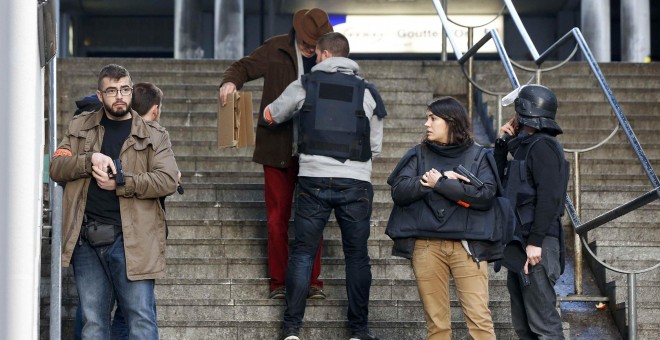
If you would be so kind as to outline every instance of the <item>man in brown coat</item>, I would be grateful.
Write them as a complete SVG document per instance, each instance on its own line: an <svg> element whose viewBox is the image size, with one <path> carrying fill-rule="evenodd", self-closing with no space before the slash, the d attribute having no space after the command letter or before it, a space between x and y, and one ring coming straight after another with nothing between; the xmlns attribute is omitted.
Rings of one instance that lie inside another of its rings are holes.
<svg viewBox="0 0 660 340"><path fill-rule="evenodd" d="M225 106L227 95L243 87L246 82L260 78L264 79L260 112L280 95L289 84L311 70L316 63L315 48L317 40L324 34L333 31L326 12L316 7L309 10L300 10L294 14L293 27L288 34L272 37L249 55L235 62L225 71L219 93L220 100ZM262 164L264 169L264 188L267 213L268 243L268 261L270 276L270 298L284 298L285 273L288 260L288 226L291 213L292 199L298 173L298 161L294 133L294 122L290 121L272 128L259 115L253 161ZM319 279L320 271L321 247L320 245L312 270L309 298L324 299L325 295L322 290L324 284Z"/></svg>
<svg viewBox="0 0 660 340"><path fill-rule="evenodd" d="M53 180L67 183L63 196L63 229L62 262L64 267L73 264L83 321L82 339L110 339L110 315L116 298L128 323L130 339L159 339L155 311L154 279L165 275L165 216L157 198L171 194L176 190L178 170L167 133L147 124L136 112L130 109L133 91L130 75L124 67L110 64L104 67L99 74L97 96L104 107L94 112L85 112L73 118L50 163L50 174Z"/></svg>

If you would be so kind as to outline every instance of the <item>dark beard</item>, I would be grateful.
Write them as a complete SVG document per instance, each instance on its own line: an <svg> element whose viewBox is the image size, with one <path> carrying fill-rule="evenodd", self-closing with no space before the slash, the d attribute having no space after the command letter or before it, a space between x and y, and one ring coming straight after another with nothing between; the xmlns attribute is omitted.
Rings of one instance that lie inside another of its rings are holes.
<svg viewBox="0 0 660 340"><path fill-rule="evenodd" d="M109 106L104 103L104 107L105 111L112 115L112 116L120 118L126 116L129 112L130 111L126 110L113 111L112 106Z"/></svg>

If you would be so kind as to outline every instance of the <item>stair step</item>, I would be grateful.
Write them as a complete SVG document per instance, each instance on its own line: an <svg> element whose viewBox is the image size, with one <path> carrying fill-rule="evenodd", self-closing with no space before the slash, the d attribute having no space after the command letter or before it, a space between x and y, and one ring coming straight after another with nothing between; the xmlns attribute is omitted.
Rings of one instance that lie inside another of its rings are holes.
<svg viewBox="0 0 660 340"><path fill-rule="evenodd" d="M594 253L601 259L610 260L646 260L650 261L660 259L660 241L649 241L605 240L593 241L592 248L594 249Z"/></svg>
<svg viewBox="0 0 660 340"><path fill-rule="evenodd" d="M577 90L581 90L587 88L601 88L595 76L581 75L571 75L551 72L543 74L542 79L542 84L552 89L561 88L568 88ZM660 79L654 75L641 74L633 77L629 74L625 75L607 75L606 80L609 86L613 91L616 94L619 89L638 88L660 88ZM503 78L501 74L482 74L477 74L477 79L479 83L488 84L494 88L506 88L511 86L509 81Z"/></svg>
<svg viewBox="0 0 660 340"><path fill-rule="evenodd" d="M607 77L619 75L623 76L656 75L660 74L660 67L655 63L650 64L642 63L599 63L599 67L602 73ZM583 62L570 62L557 69L550 72L545 72L544 77L548 74L595 77L588 63ZM475 63L476 69L478 73L489 73L502 74L501 66L501 62L497 61L489 62L483 62ZM528 68L535 69L538 67L534 62L520 61L520 64ZM555 66L559 63L555 61L543 62L542 68L545 69ZM526 77L533 73L525 72Z"/></svg>
<svg viewBox="0 0 660 340"><path fill-rule="evenodd" d="M588 239L596 239L602 241L612 241L612 242L620 240L637 241L649 241L660 242L660 233L658 233L658 224L654 222L649 222L627 223L616 220L599 227L588 232Z"/></svg>
<svg viewBox="0 0 660 340"><path fill-rule="evenodd" d="M200 279L214 279L237 278L241 279L252 278L268 278L267 258L230 259L224 258L176 258L166 260L168 264L166 277L171 278ZM384 278L402 280L415 280L409 260L398 258L372 258L370 262L373 278ZM343 258L331 258L323 257L321 278L342 278L345 274L345 263ZM489 276L491 280L505 280L507 271L494 272L491 265L489 265Z"/></svg>
<svg viewBox="0 0 660 340"><path fill-rule="evenodd" d="M637 198L653 190L650 183L646 185L632 186L614 186L612 185L599 187L587 187L586 190L581 190L581 199L585 202L594 202L590 206L597 204L602 207L605 208L615 205L619 205ZM651 202L644 207L656 208L660 206L660 202L656 201ZM649 221L655 221L650 219Z"/></svg>
<svg viewBox="0 0 660 340"><path fill-rule="evenodd" d="M194 320L205 321L223 320L234 321L249 321L253 320L276 321L282 321L285 304L283 300L211 300L207 299L197 300L170 300L166 299L157 301L158 315L160 319L170 321L189 321L191 315L196 316ZM425 320L421 302L402 300L378 300L370 299L369 304L369 320L374 322L379 321L392 321ZM346 319L346 311L348 304L347 300L339 300L328 299L324 300L308 300L304 320L309 321L341 321ZM510 322L509 301L490 301L489 305L495 322ZM458 301L450 301L452 320L463 320L463 315Z"/></svg>
<svg viewBox="0 0 660 340"><path fill-rule="evenodd" d="M168 197L167 202L241 202L264 202L264 184L241 183L239 184L226 183L208 184L185 183L184 195L175 194ZM372 184L374 191L374 202L391 202L390 186L381 184Z"/></svg>
<svg viewBox="0 0 660 340"><path fill-rule="evenodd" d="M565 148L582 148L589 147L598 143L605 139L613 131L612 127L601 129L593 128L587 131L569 127L562 127L564 134L558 136ZM207 142L215 144L218 138L217 131L217 126L171 126L167 128L171 139L175 145L174 151L178 151L176 147L176 143L187 142ZM411 147L421 141L424 131L423 127L424 121L420 113L417 127L401 128L392 128L388 127L384 128L384 142L392 144L397 143L401 144L400 147L410 146ZM620 129L615 135L604 147L595 150L606 149L609 147L619 148L625 146L632 151L630 144L627 138ZM639 141L643 142L655 138L656 130L651 129L647 130L635 129L636 135ZM645 149L654 147L654 145L645 146ZM587 153L581 156L587 156L591 153Z"/></svg>
<svg viewBox="0 0 660 340"><path fill-rule="evenodd" d="M241 340L262 339L279 339L281 335L281 321L159 321L160 338L164 340L231 339ZM424 322L370 322L369 326L373 333L384 339L415 339L424 337L426 332ZM345 321L307 321L299 333L303 339L346 339L350 336ZM461 330L461 323L456 327Z"/></svg>
<svg viewBox="0 0 660 340"><path fill-rule="evenodd" d="M167 278L212 279L237 278L241 279L252 278L263 278L268 277L267 258L234 259L220 258L176 258L167 260ZM414 277L408 260L398 259L371 259L372 277L377 278L406 279L412 280ZM322 277L339 278L345 276L345 265L343 259L336 259L322 258Z"/></svg>
<svg viewBox="0 0 660 340"><path fill-rule="evenodd" d="M602 173L583 173L579 176L582 187L581 192L584 192L596 190L600 192L617 191L626 188L634 188L637 192L642 193L649 188L649 179L644 173L631 174ZM263 170L257 165L249 172L246 166L246 171L182 171L182 179L184 187L188 188L190 184L263 184ZM373 184L386 184L386 180L393 168L389 168L389 166L380 166L379 160L377 159L371 176ZM571 186L569 193L573 190Z"/></svg>
<svg viewBox="0 0 660 340"><path fill-rule="evenodd" d="M636 305L636 312L638 326L640 324L660 324L660 302L642 302L638 301ZM622 304L617 304L615 312L617 314L621 314L625 315L627 320L627 308L630 307L626 304L620 303Z"/></svg>
<svg viewBox="0 0 660 340"><path fill-rule="evenodd" d="M648 222L650 220L657 220L660 214L655 207L647 205L617 218L616 220L621 222L630 223ZM581 221L585 222L604 214L620 206L621 205L611 205L595 207L589 207L589 205L596 205L596 203L590 204L584 203L582 209L582 216Z"/></svg>
<svg viewBox="0 0 660 340"><path fill-rule="evenodd" d="M189 166L195 166L198 168L186 169L182 171L198 171L202 172L219 171L219 172L226 171L238 172L238 168L242 171L263 172L262 166L251 161L253 147L246 147L244 148L231 148L219 150L217 154L202 157L188 156L177 156L176 159L180 169L184 163ZM645 174L637 158L616 159L615 163L611 157L602 157L600 158L580 158L581 173L585 173L587 168L592 174L627 174L634 175ZM391 171L397 164L405 152L415 145L411 143L396 153L398 154L383 154L373 160L373 167L376 172Z"/></svg>
<svg viewBox="0 0 660 340"><path fill-rule="evenodd" d="M172 220L168 220L169 233L169 240L186 239L217 239L224 238L228 239L249 238L256 238L265 239L267 236L267 228L265 220L237 220L233 221L203 220ZM371 219L371 223L370 239L375 240L391 240L385 233L387 220L381 220ZM329 221L324 230L324 239L333 239L337 240L341 239L341 231L336 221ZM290 220L289 225L289 237L293 238L294 223Z"/></svg>
<svg viewBox="0 0 660 340"><path fill-rule="evenodd" d="M167 218L179 219L214 220L222 219L227 220L264 220L266 217L265 207L263 202L192 202L186 201L176 202L172 201L166 203L167 214ZM374 202L373 205L372 219L383 220L388 218L393 205L391 202ZM333 215L330 219L334 219Z"/></svg>
<svg viewBox="0 0 660 340"><path fill-rule="evenodd" d="M261 278L238 279L234 278L222 279L179 279L165 278L156 281L156 295L158 300L166 299L199 301L206 300L256 300L274 301L268 299L269 289L269 278ZM385 300L420 301L415 280L380 279L376 278L371 281L370 300ZM335 300L347 300L345 279L329 278L322 277L324 284L324 291L328 297L326 301ZM507 302L509 298L505 280L490 279L489 284L489 300ZM62 284L65 299L77 299L74 277L68 275L63 277ZM450 300L457 301L457 293L452 279L449 286Z"/></svg>
<svg viewBox="0 0 660 340"><path fill-rule="evenodd" d="M660 280L637 280L635 288L636 292L636 301L644 303L651 302L655 302L660 292ZM621 302L628 302L628 285L627 280L617 280L608 284L608 295L614 295L614 301Z"/></svg>
<svg viewBox="0 0 660 340"><path fill-rule="evenodd" d="M167 245L167 258L217 257L234 258L242 258L267 257L267 239L214 239L198 240L168 240ZM368 254L372 258L390 258L392 244L392 240L376 240L372 239L367 241ZM336 258L343 257L342 239L324 239L323 244L323 256L329 258Z"/></svg>
<svg viewBox="0 0 660 340"><path fill-rule="evenodd" d="M613 259L605 259L599 256L598 258L610 266L620 270L629 271L636 271L648 269L654 266L658 263L658 259L648 260ZM606 285L614 281L625 285L628 279L626 274L618 273L604 268L589 257L592 269L601 282L601 287L605 290ZM642 281L659 282L656 284L660 284L660 271L656 269L648 271L636 275L637 281Z"/></svg>
<svg viewBox="0 0 660 340"><path fill-rule="evenodd" d="M161 321L159 325L161 339L189 340L206 338L217 339L235 339L240 340L263 339L278 339L281 335L281 322L276 321L240 322L226 322L220 321L196 322ZM369 327L371 331L382 339L422 339L426 337L425 322L421 321L414 322L410 321L399 322L385 321L369 321ZM299 333L302 339L346 339L350 336L345 321L306 321ZM515 338L515 333L509 323L496 323L495 327L496 337L503 339ZM452 339L469 339L467 328L464 322L453 321L452 326Z"/></svg>
<svg viewBox="0 0 660 340"><path fill-rule="evenodd" d="M222 149L217 148L217 140L209 140L207 141L173 141L172 148L177 157L195 156L201 158L209 156L217 156ZM607 158L608 159L626 159L637 160L637 157L631 145L626 141L615 143L607 144L602 147L581 155L581 159ZM398 140L401 136L390 141L385 134L385 140L382 145L381 155L391 157L395 155L403 155L409 150L421 141L421 133L418 132L406 137L404 141ZM654 145L649 145L643 148L648 159L660 159L660 146ZM565 143L563 148L580 149L587 148L597 144L597 140L592 143L585 143L582 141L578 143ZM250 156L248 148L236 148L241 155Z"/></svg>

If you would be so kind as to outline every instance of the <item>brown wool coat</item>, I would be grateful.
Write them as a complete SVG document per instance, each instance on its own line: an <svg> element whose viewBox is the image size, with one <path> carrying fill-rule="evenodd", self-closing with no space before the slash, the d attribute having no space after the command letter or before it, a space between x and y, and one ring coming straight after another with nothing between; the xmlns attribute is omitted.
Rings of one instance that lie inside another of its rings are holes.
<svg viewBox="0 0 660 340"><path fill-rule="evenodd" d="M162 277L165 273L165 214L157 198L174 193L177 187L178 169L171 147L169 136L164 128L147 124L136 112L130 111L133 116L130 135L122 146L120 154L126 185L115 189L119 199L126 260L127 276L131 280L153 279ZM100 123L104 110L94 112L84 113L73 118L58 148L72 151L73 156L58 156L53 158L50 164L50 177L57 182L66 182L63 198L62 249L62 265L68 267L79 236L87 199L87 193L91 179L91 157L94 152L100 152L104 131Z"/></svg>
<svg viewBox="0 0 660 340"><path fill-rule="evenodd" d="M295 40L294 31L292 30L286 35L281 35L270 38L249 55L231 64L224 73L222 83L233 82L239 91L246 82L260 78L264 78L260 113L282 93L287 86L298 78L298 66L295 48ZM292 121L273 127L268 127L261 114L257 114L259 122L257 126L255 148L252 161L265 165L283 168L288 166L292 158L293 126Z"/></svg>

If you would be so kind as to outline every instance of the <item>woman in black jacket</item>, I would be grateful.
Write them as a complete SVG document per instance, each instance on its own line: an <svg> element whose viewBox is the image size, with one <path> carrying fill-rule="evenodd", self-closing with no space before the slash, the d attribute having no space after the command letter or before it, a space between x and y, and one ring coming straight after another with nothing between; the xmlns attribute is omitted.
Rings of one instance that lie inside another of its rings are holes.
<svg viewBox="0 0 660 340"><path fill-rule="evenodd" d="M453 97L434 98L427 106L425 129L426 133L422 143L414 147L404 156L388 179L395 206L389 220L386 233L395 241L393 254L411 259L420 297L424 308L428 332L427 339L451 339L451 329L449 289L450 276L453 277L470 335L473 339L496 339L488 303L488 272L485 260L489 260L487 242L494 232L491 210L497 186L497 179L491 154L475 144L469 133L469 123L465 108ZM462 165L472 172L482 183L472 182L454 170L458 165Z"/></svg>

